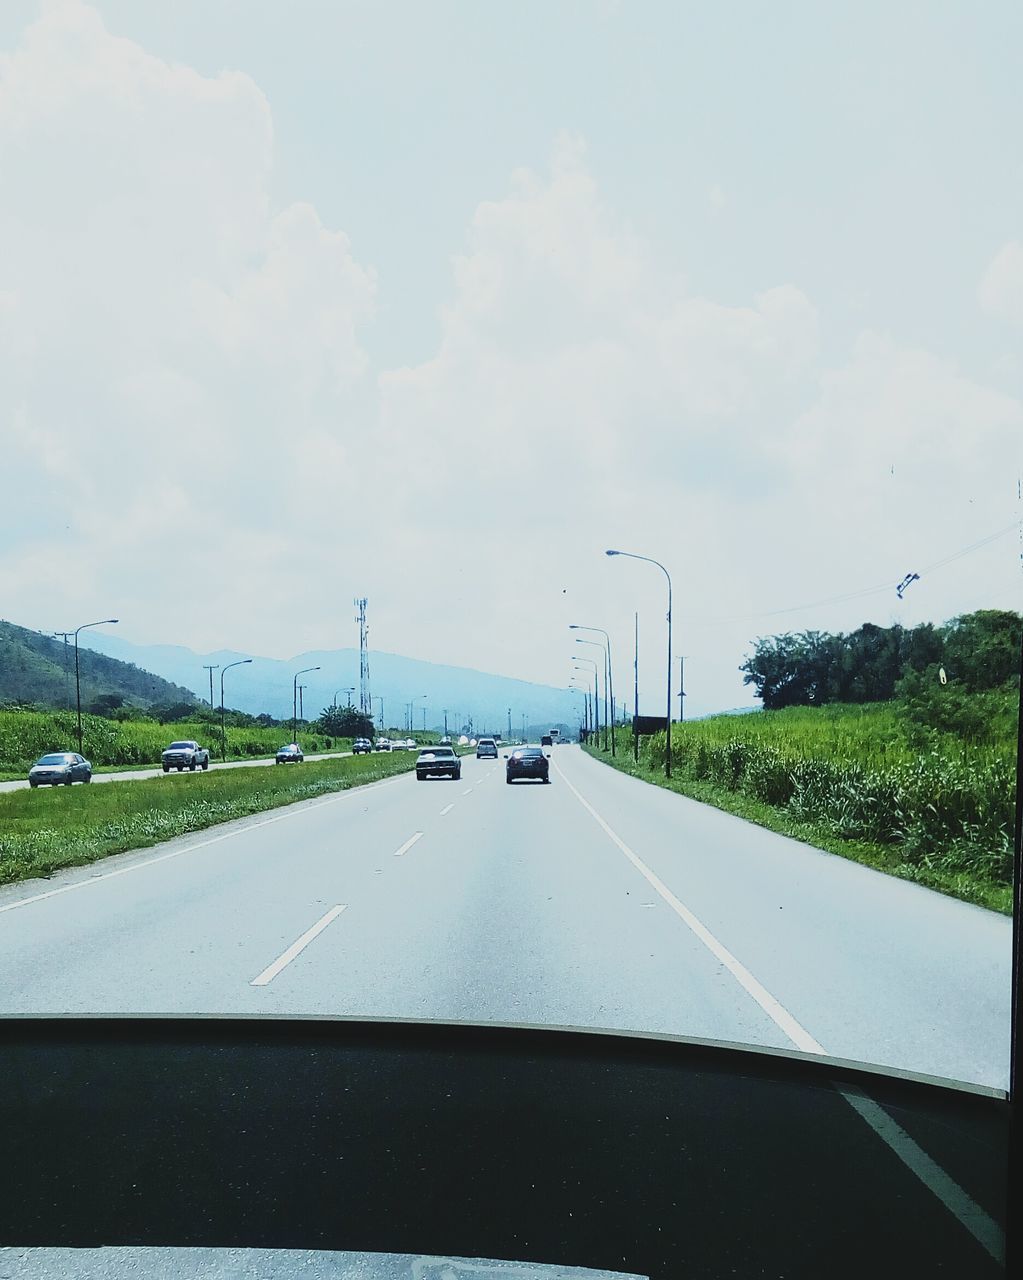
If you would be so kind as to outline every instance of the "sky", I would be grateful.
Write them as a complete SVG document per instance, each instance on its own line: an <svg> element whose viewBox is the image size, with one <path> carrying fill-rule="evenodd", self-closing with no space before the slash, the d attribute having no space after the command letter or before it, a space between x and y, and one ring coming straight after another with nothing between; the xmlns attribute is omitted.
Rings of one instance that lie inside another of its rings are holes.
<svg viewBox="0 0 1023 1280"><path fill-rule="evenodd" d="M634 618L638 612L641 710L656 713L664 699L666 581L655 566L603 555L612 546L660 560L672 574L675 654L686 654L687 715L750 704L738 667L757 635L944 619L980 607L1023 608L1023 110L1016 55L1023 42L1023 5L1006 3L613 3L396 3L228 0L4 0L0 31L0 614L46 632L113 615L125 639L281 657L358 643L352 598L368 596L372 648L565 687L572 680L573 621L611 633L617 691L632 690ZM894 587L911 570L922 574L900 602Z"/></svg>

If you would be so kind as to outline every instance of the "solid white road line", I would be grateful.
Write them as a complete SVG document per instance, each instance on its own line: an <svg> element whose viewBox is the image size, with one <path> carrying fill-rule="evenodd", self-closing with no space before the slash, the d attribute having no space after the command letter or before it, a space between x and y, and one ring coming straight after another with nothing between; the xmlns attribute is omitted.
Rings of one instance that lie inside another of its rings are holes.
<svg viewBox="0 0 1023 1280"><path fill-rule="evenodd" d="M858 1089L848 1086L836 1086L838 1092L904 1164L939 1200L996 1261L1004 1262L1004 1234L998 1225L879 1105ZM665 902L732 975L799 1050L827 1057L826 1050L672 892L617 834L566 777L560 766L555 766L560 778L607 835Z"/></svg>
<svg viewBox="0 0 1023 1280"><path fill-rule="evenodd" d="M250 983L254 986L266 986L289 964L303 951L306 946L346 909L347 903L333 907L310 928L304 933L280 956Z"/></svg>
<svg viewBox="0 0 1023 1280"><path fill-rule="evenodd" d="M444 816L454 807L453 802L444 807L440 812L440 816Z"/></svg>
<svg viewBox="0 0 1023 1280"><path fill-rule="evenodd" d="M288 806L287 811L211 838L165 854L155 856L122 868L90 877L59 888L32 895L0 906L0 914L38 902L88 887L116 877L129 874L242 835L254 829L276 823L314 810L347 798L360 791L379 788L407 779L408 774L400 774L394 777L361 787L348 789L315 802L297 802L301 807Z"/></svg>
<svg viewBox="0 0 1023 1280"><path fill-rule="evenodd" d="M395 857L402 856L422 837L423 832L415 832L394 854Z"/></svg>

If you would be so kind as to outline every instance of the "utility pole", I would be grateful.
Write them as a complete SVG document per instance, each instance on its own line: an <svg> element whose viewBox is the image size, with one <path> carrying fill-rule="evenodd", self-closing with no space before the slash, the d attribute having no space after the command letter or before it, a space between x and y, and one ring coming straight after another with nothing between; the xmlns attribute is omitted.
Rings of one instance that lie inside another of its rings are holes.
<svg viewBox="0 0 1023 1280"><path fill-rule="evenodd" d="M444 724L444 737L450 736L448 734L448 713L446 709L443 710Z"/></svg>
<svg viewBox="0 0 1023 1280"><path fill-rule="evenodd" d="M511 708L509 707L507 711L508 723L507 735L510 743L512 737L511 716Z"/></svg>
<svg viewBox="0 0 1023 1280"><path fill-rule="evenodd" d="M638 764L639 755L638 710L638 612L635 612L635 645L634 668L634 702L633 725L634 751L634 762Z"/></svg>
<svg viewBox="0 0 1023 1280"><path fill-rule="evenodd" d="M684 688L684 662L687 655L679 655L680 670L679 681L680 687L678 695L680 702L680 722L684 721L684 699L686 695Z"/></svg>
<svg viewBox="0 0 1023 1280"><path fill-rule="evenodd" d="M64 650L65 697L66 706L66 710L70 712L70 659L69 638L75 633L71 632L52 632L54 638L63 638Z"/></svg>
<svg viewBox="0 0 1023 1280"><path fill-rule="evenodd" d="M211 711L214 707L214 684L213 671L219 669L220 664L202 664L205 669L209 672L210 694L210 701Z"/></svg>

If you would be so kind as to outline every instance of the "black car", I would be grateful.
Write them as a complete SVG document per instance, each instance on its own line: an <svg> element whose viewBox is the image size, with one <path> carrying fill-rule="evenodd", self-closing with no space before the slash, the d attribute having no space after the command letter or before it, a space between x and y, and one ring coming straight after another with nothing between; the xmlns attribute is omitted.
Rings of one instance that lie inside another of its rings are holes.
<svg viewBox="0 0 1023 1280"><path fill-rule="evenodd" d="M304 761L304 754L300 746L295 743L291 743L284 746L277 751L275 761L276 764L299 763Z"/></svg>
<svg viewBox="0 0 1023 1280"><path fill-rule="evenodd" d="M446 776L458 781L461 775L461 760L455 753L452 747L438 745L421 750L416 762L416 774L418 780L425 780L430 777Z"/></svg>
<svg viewBox="0 0 1023 1280"><path fill-rule="evenodd" d="M498 758L498 752L495 740L491 738L483 738L478 741L476 752L478 758Z"/></svg>
<svg viewBox="0 0 1023 1280"><path fill-rule="evenodd" d="M90 762L76 752L60 752L43 755L31 768L28 777L29 785L33 788L43 785L71 785L76 781L87 783L91 782L92 770Z"/></svg>
<svg viewBox="0 0 1023 1280"><path fill-rule="evenodd" d="M372 753L373 747L371 741L361 736L353 741L352 754L368 754Z"/></svg>
<svg viewBox="0 0 1023 1280"><path fill-rule="evenodd" d="M526 778L539 779L546 784L550 783L548 757L540 747L525 747L516 748L507 758L506 773L506 782L510 784L516 780Z"/></svg>

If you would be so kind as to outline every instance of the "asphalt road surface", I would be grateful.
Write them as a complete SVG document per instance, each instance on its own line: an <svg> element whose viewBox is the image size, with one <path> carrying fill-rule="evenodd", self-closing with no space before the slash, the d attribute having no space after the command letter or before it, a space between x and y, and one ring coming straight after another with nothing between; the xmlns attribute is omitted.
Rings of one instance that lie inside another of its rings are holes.
<svg viewBox="0 0 1023 1280"><path fill-rule="evenodd" d="M74 1012L312 1014L487 1021L629 1029L801 1050L1000 1088L1008 1086L1010 920L871 871L612 771L572 746L552 749L552 785L504 782L504 761L464 759L462 780L419 782L408 775L254 817L82 868L0 890L0 1014Z"/></svg>
<svg viewBox="0 0 1023 1280"><path fill-rule="evenodd" d="M130 781L154 778L163 776L162 766L156 768L93 773L92 782ZM219 762L211 758L210 769L233 769L276 765L275 755L267 758L248 759L237 761ZM304 758L308 761L314 761L338 758L351 755L351 751L327 753L309 754ZM0 782L0 792L29 788L29 782L25 779ZM168 776L180 776L176 768L171 770ZM186 769L181 772L186 774L194 771ZM202 773L200 769L194 773ZM293 767L289 765L280 767Z"/></svg>

